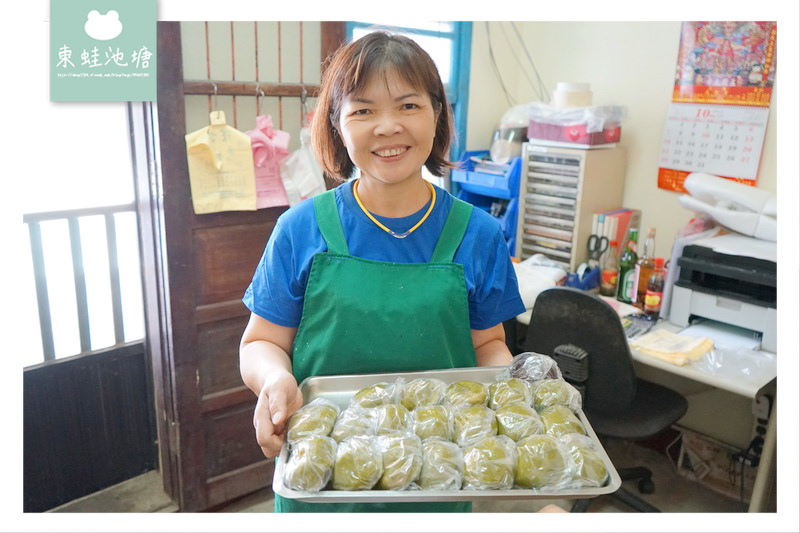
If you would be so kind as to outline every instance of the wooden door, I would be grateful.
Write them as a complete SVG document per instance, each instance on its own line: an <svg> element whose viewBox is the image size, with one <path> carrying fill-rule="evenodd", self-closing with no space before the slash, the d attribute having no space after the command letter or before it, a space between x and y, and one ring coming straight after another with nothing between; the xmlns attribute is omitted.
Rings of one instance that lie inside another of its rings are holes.
<svg viewBox="0 0 800 533"><path fill-rule="evenodd" d="M153 156L143 156L139 185L145 267L148 272L146 291L148 346L153 360L161 465L165 489L183 511L202 511L272 484L273 461L265 459L255 441L252 419L255 397L242 383L238 368L238 344L250 313L241 300L276 220L285 207L248 211L195 215L192 207L185 146L185 88L181 59L180 22L158 22L158 87L157 116L149 116L145 105L141 122L151 125ZM256 84L213 84L221 90L255 92ZM336 46L340 40L327 34L322 46ZM300 87L284 87L287 96L300 96ZM154 157L161 159L157 165L151 164Z"/></svg>

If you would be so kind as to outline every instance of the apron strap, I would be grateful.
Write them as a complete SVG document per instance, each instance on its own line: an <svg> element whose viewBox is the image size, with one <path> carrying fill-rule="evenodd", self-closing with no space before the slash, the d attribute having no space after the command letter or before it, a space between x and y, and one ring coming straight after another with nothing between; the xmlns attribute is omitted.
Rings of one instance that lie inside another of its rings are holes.
<svg viewBox="0 0 800 533"><path fill-rule="evenodd" d="M454 197L451 208L431 258L431 263L447 263L452 262L456 251L460 245L464 235L471 216L473 205Z"/></svg>
<svg viewBox="0 0 800 533"><path fill-rule="evenodd" d="M315 212L317 223L321 233L327 244L329 253L340 255L349 255L349 251L337 208L333 189L313 197Z"/></svg>

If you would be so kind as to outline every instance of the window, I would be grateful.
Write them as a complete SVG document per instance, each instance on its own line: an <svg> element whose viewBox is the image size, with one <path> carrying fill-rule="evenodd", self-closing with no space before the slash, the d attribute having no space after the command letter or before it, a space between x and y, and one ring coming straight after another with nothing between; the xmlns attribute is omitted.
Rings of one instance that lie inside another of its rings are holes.
<svg viewBox="0 0 800 533"><path fill-rule="evenodd" d="M36 179L23 181L25 192L22 196L27 249L23 250L31 265L20 282L24 292L25 336L32 340L25 349L23 365L27 366L139 340L144 337L144 319L130 143L126 103L51 105L47 108L48 126L52 131L70 131L60 142L50 143L48 158L39 163L48 171L39 173Z"/></svg>
<svg viewBox="0 0 800 533"><path fill-rule="evenodd" d="M430 54L436 64L445 87L453 112L456 134L456 139L451 148L451 160L457 160L461 153L465 149L470 56L472 29L472 22L422 22L411 25L400 26L378 21L352 21L347 23L347 35L349 39L356 39L378 28L383 28L406 35L413 39Z"/></svg>

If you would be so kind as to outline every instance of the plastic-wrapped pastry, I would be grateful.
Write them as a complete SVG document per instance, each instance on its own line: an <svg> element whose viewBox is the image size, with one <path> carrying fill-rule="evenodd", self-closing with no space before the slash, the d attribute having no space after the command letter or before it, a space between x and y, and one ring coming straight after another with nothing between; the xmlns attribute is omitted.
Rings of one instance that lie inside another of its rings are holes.
<svg viewBox="0 0 800 533"><path fill-rule="evenodd" d="M488 399L488 388L485 384L469 380L460 380L449 384L446 389L443 403L453 406L457 406L462 404L475 405L487 405Z"/></svg>
<svg viewBox="0 0 800 533"><path fill-rule="evenodd" d="M514 472L516 449L515 444L508 436L498 435L484 438L464 449L464 476L463 489L494 490L509 489L513 487L514 479Z"/></svg>
<svg viewBox="0 0 800 533"><path fill-rule="evenodd" d="M509 366L509 376L519 378L531 382L546 379L562 379L562 374L555 360L548 355L531 352L525 352L515 356Z"/></svg>
<svg viewBox="0 0 800 533"><path fill-rule="evenodd" d="M411 412L413 432L422 440L429 438L436 437L451 440L453 435L453 421L450 409L444 405L430 405L419 407Z"/></svg>
<svg viewBox="0 0 800 533"><path fill-rule="evenodd" d="M354 407L348 407L340 412L337 418L330 436L338 442L340 442L354 436L372 436L376 434L376 421L373 409Z"/></svg>
<svg viewBox="0 0 800 533"><path fill-rule="evenodd" d="M528 383L518 378L506 378L504 379L498 379L489 385L489 407L495 410L501 406L513 403L519 403L531 406L531 391Z"/></svg>
<svg viewBox="0 0 800 533"><path fill-rule="evenodd" d="M410 425L411 419L410 412L401 404L396 403L380 405L373 409L376 421L376 435L383 435L397 433L401 433L405 434L410 433Z"/></svg>
<svg viewBox="0 0 800 533"><path fill-rule="evenodd" d="M567 451L557 439L549 435L531 435L518 442L516 446L515 479L515 486L526 489L557 488L562 488L571 480L570 465Z"/></svg>
<svg viewBox="0 0 800 533"><path fill-rule="evenodd" d="M498 430L495 412L487 407L482 405L470 405L455 408L454 415L454 440L460 447L468 446L485 437L496 435Z"/></svg>
<svg viewBox="0 0 800 533"><path fill-rule="evenodd" d="M376 407L380 405L388 404L397 402L398 396L399 382L381 382L358 390L350 400L350 407L356 406L366 408Z"/></svg>
<svg viewBox="0 0 800 533"><path fill-rule="evenodd" d="M410 381L403 386L401 404L409 410L412 410L420 406L435 405L440 404L444 395L447 385L444 381L433 378L418 378Z"/></svg>
<svg viewBox="0 0 800 533"><path fill-rule="evenodd" d="M331 437L317 436L312 436L295 442L291 447L291 451L284 468L284 475L283 479L285 486L293 490L304 491L318 491L325 487L331 477L336 455L337 444Z"/></svg>
<svg viewBox="0 0 800 533"><path fill-rule="evenodd" d="M332 482L334 490L370 490L377 484L383 473L383 459L376 437L353 437L338 444L332 476Z"/></svg>
<svg viewBox="0 0 800 533"><path fill-rule="evenodd" d="M298 440L312 436L329 436L332 430L339 412L339 408L331 402L323 398L316 398L296 411L292 416L289 421L287 432L287 440L290 444Z"/></svg>
<svg viewBox="0 0 800 533"><path fill-rule="evenodd" d="M579 418L568 407L561 405L554 405L543 410L539 413L545 425L545 430L547 434L557 437L571 433L587 434Z"/></svg>
<svg viewBox="0 0 800 533"><path fill-rule="evenodd" d="M535 382L531 384L531 389L533 397L533 406L538 412L553 405L565 405L574 411L581 408L582 404L580 392L573 386L564 380L560 379L546 379Z"/></svg>
<svg viewBox="0 0 800 533"><path fill-rule="evenodd" d="M579 486L599 487L604 485L608 476L608 472L605 464L601 456L594 448L591 439L587 436L576 434L567 434L560 438L571 455L573 465L572 478Z"/></svg>
<svg viewBox="0 0 800 533"><path fill-rule="evenodd" d="M423 440L422 447L422 456L423 460L417 484L422 490L459 490L462 485L464 466L463 453L461 448L456 443L437 438Z"/></svg>
<svg viewBox="0 0 800 533"><path fill-rule="evenodd" d="M498 426L498 434L507 436L516 442L530 435L544 433L545 429L544 424L539 415L533 408L522 404L509 404L498 408L496 415Z"/></svg>
<svg viewBox="0 0 800 533"><path fill-rule="evenodd" d="M383 454L383 473L375 488L385 490L403 490L407 488L416 480L420 473L422 465L422 442L418 437L413 435L396 436L386 435L378 438L379 446Z"/></svg>

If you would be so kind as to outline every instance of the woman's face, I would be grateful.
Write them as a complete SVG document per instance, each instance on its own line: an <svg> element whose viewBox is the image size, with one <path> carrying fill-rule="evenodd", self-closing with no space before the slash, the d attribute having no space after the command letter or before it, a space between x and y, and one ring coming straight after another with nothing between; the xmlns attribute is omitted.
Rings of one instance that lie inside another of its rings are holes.
<svg viewBox="0 0 800 533"><path fill-rule="evenodd" d="M375 180L389 184L399 183L405 180L421 176L421 169L431 152L435 135L436 114L429 95L425 92L411 86L395 73L390 71L385 76L373 76L360 93L350 95L343 103L339 123L339 131L352 161L361 171L362 178Z"/></svg>

